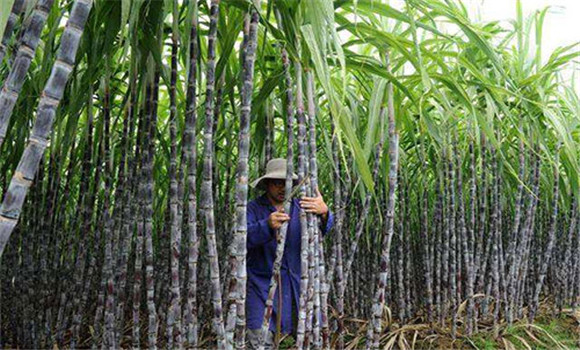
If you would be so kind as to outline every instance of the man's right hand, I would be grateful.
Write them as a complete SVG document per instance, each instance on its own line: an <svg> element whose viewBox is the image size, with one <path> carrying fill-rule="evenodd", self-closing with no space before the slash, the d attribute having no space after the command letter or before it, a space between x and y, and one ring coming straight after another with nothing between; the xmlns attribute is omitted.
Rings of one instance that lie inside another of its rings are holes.
<svg viewBox="0 0 580 350"><path fill-rule="evenodd" d="M276 211L271 213L268 219L268 224L273 230L277 230L281 227L283 223L290 220L290 218L287 214L280 211Z"/></svg>

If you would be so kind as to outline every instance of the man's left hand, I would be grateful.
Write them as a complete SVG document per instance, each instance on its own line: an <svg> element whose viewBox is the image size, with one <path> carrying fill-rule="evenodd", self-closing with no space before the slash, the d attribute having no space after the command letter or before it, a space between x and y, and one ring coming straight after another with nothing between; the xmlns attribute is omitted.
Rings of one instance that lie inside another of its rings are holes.
<svg viewBox="0 0 580 350"><path fill-rule="evenodd" d="M318 189L316 191L316 197L302 197L300 204L301 208L303 208L305 212L320 215L324 218L328 215L328 207L324 201L324 200Z"/></svg>

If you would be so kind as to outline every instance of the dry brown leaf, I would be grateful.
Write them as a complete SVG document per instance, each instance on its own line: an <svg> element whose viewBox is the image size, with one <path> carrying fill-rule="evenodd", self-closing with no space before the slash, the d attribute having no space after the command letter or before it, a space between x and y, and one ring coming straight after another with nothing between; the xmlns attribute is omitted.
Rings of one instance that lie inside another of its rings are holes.
<svg viewBox="0 0 580 350"><path fill-rule="evenodd" d="M512 335L517 339L518 339L527 350L532 350L532 348L528 342L523 338L517 335Z"/></svg>
<svg viewBox="0 0 580 350"><path fill-rule="evenodd" d="M395 343L397 339L397 335L395 334L393 334L390 339L389 339L385 345L384 350L389 350L393 349Z"/></svg>
<svg viewBox="0 0 580 350"><path fill-rule="evenodd" d="M461 313L462 314L465 310L469 299L466 299L460 304L456 313L457 317L458 319ZM474 300L478 298L482 298L486 296L484 293L473 294L472 299Z"/></svg>
<svg viewBox="0 0 580 350"><path fill-rule="evenodd" d="M384 316L383 320L386 324L385 328L392 324L392 313L390 308L385 304L384 309Z"/></svg>
<svg viewBox="0 0 580 350"><path fill-rule="evenodd" d="M473 347L474 349L479 350L479 346L478 348L475 343L470 339L469 338L465 338L465 340L469 342Z"/></svg>
<svg viewBox="0 0 580 350"><path fill-rule="evenodd" d="M563 309L562 312L567 314L574 318L579 324L580 322L580 308L565 308L567 309Z"/></svg>
<svg viewBox="0 0 580 350"><path fill-rule="evenodd" d="M361 339L361 336L357 336L352 340L351 341L345 348L345 350L353 350L358 344Z"/></svg>
<svg viewBox="0 0 580 350"><path fill-rule="evenodd" d="M527 329L525 329L525 331L532 340L538 344L544 347L547 347L547 345L536 337L534 336L532 332Z"/></svg>
<svg viewBox="0 0 580 350"><path fill-rule="evenodd" d="M512 342L505 338L502 338L502 343L503 341L506 350L516 350L516 348L514 344Z"/></svg>
<svg viewBox="0 0 580 350"><path fill-rule="evenodd" d="M418 331L415 331L413 337L412 345L411 346L411 350L414 350L415 348L416 341L418 336Z"/></svg>
<svg viewBox="0 0 580 350"><path fill-rule="evenodd" d="M533 324L529 324L528 326L534 329L536 329L540 331L544 334L555 344L559 347L563 349L567 349L567 347L562 343L556 339L547 331L541 327Z"/></svg>
<svg viewBox="0 0 580 350"><path fill-rule="evenodd" d="M398 339L398 343L400 350L405 350L410 348L410 347L406 338L404 335L404 332L403 332L399 335Z"/></svg>

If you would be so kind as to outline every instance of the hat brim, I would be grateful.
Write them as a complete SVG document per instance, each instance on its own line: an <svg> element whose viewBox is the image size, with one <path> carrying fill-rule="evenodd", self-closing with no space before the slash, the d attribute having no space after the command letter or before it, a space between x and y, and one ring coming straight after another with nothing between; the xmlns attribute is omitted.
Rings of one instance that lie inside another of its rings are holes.
<svg viewBox="0 0 580 350"><path fill-rule="evenodd" d="M270 179L286 180L286 173L280 172L272 172L274 173L267 174L253 181L250 185L252 188L256 188L263 189L263 184L264 186L263 180ZM295 185L299 177L297 175L293 173L292 178Z"/></svg>

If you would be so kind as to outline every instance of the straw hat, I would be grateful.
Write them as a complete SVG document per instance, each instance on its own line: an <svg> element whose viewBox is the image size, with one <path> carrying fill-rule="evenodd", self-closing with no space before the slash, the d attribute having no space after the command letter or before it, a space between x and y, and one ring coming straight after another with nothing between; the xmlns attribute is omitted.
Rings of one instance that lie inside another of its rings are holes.
<svg viewBox="0 0 580 350"><path fill-rule="evenodd" d="M250 185L255 188L264 189L262 180L269 179L279 179L286 180L286 175L287 163L286 159L280 158L276 158L271 160L267 163L266 170L266 174L259 178L253 181ZM293 173L292 178L295 183L298 178L297 175Z"/></svg>

